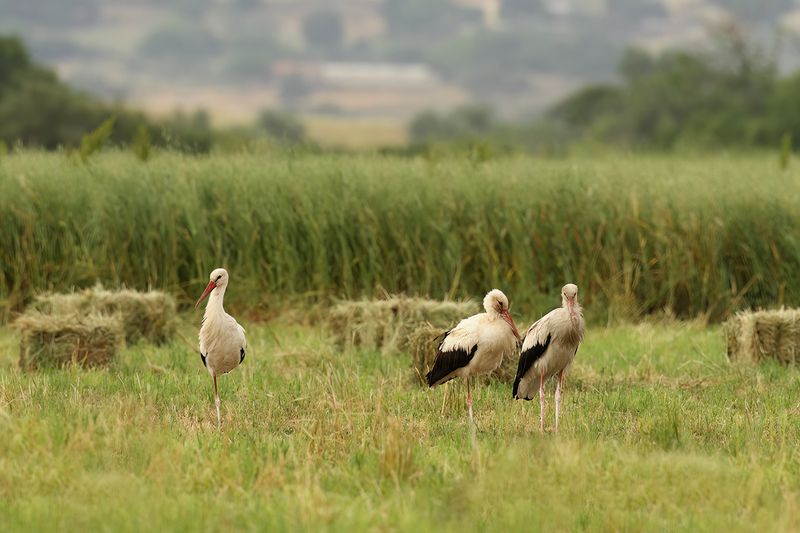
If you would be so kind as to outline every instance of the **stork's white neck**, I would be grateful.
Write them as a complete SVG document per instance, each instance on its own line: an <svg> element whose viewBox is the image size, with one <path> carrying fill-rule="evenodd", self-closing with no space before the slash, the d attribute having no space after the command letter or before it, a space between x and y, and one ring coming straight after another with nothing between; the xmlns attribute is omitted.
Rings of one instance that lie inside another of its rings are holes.
<svg viewBox="0 0 800 533"><path fill-rule="evenodd" d="M487 315L490 320L495 320L501 318L501 317L497 310L491 307L485 309Z"/></svg>
<svg viewBox="0 0 800 533"><path fill-rule="evenodd" d="M223 306L223 302L226 286L219 286L213 289L208 298L208 302L205 309L204 315L204 319L213 319L220 316L224 316L225 312Z"/></svg>

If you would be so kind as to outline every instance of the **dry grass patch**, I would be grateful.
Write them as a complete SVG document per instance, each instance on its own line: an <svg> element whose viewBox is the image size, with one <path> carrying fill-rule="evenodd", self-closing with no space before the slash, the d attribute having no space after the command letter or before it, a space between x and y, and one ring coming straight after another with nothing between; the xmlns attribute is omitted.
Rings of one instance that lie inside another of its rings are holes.
<svg viewBox="0 0 800 533"><path fill-rule="evenodd" d="M737 313L726 322L725 329L727 344L727 354L732 361L756 363L772 359L786 364L797 363L799 358L800 346L800 310L794 309L782 309L767 311L745 312Z"/></svg>
<svg viewBox="0 0 800 533"><path fill-rule="evenodd" d="M120 317L94 314L82 315L49 315L33 311L21 316L13 325L20 331L20 366L26 369L59 366L75 363L85 366L103 366L111 362L116 356L124 341L124 334Z"/></svg>

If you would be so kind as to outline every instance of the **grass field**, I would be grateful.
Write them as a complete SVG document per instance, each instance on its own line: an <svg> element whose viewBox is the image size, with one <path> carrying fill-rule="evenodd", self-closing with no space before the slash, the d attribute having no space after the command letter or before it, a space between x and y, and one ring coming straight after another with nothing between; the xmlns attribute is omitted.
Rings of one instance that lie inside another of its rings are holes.
<svg viewBox="0 0 800 533"><path fill-rule="evenodd" d="M477 430L471 435L466 418L462 385L451 385L444 404L444 390L429 391L413 384L408 357L382 357L372 352L337 352L324 329L279 318L264 325L248 325L250 350L243 366L221 380L223 428L216 431L211 383L193 347L194 326L183 326L182 340L161 348L140 345L126 349L112 369L91 371L71 369L22 374L16 367L16 339L9 329L0 329L0 517L4 531L61 530L254 530L300 528L335 530L526 530L655 531L792 531L800 528L800 393L798 369L774 366L740 367L728 365L720 329L674 322L592 328L568 378L561 434L538 433L538 402L513 402L508 385L479 386L475 398ZM548 423L552 427L552 395Z"/></svg>
<svg viewBox="0 0 800 533"><path fill-rule="evenodd" d="M635 319L665 310L680 317L706 316L714 322L745 306L800 305L800 168L796 163L781 171L777 157L766 154L694 156L647 156L609 155L552 159L510 156L495 158L479 151L406 158L375 155L340 155L285 152L194 157L161 152L144 164L129 153L103 152L85 165L67 155L24 152L0 158L0 215L5 231L0 232L0 321L11 310L20 310L36 291L90 286L99 280L108 285L167 289L187 304L200 291L211 268L224 265L231 273L231 283L239 288L231 306L273 308L290 298L313 301L374 294L383 290L442 298L473 297L496 285L506 291L517 311L540 310L566 280L577 282L594 320Z"/></svg>

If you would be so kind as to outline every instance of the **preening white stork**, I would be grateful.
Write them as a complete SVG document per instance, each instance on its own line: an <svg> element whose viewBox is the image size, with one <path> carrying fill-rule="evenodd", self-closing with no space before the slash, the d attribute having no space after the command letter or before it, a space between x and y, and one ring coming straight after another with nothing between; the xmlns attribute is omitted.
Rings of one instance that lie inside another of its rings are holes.
<svg viewBox="0 0 800 533"><path fill-rule="evenodd" d="M195 309L209 295L199 334L199 346L201 359L211 376L213 380L218 429L221 425L220 406L217 384L217 376L227 373L237 367L245 359L246 347L245 330L233 317L226 313L223 307L223 300L229 278L227 271L221 267L211 272L209 283L195 306Z"/></svg>
<svg viewBox="0 0 800 533"><path fill-rule="evenodd" d="M567 284L562 289L562 307L552 311L537 321L527 330L522 348L516 377L513 387L513 397L517 399L532 400L532 396L538 386L540 402L540 429L544 433L545 381L553 375L558 374L555 396L555 430L558 431L559 410L564 371L571 364L584 337L585 325L581 307L577 301L578 287L573 284Z"/></svg>
<svg viewBox="0 0 800 533"><path fill-rule="evenodd" d="M465 377L467 390L467 399L470 421L473 421L472 401L470 390L470 376L486 374L498 368L504 357L516 351L519 333L509 313L509 303L507 297L500 290L494 289L487 294L483 301L485 312L464 319L455 327L445 333L439 345L436 358L433 367L427 376L429 386L434 387L457 377Z"/></svg>

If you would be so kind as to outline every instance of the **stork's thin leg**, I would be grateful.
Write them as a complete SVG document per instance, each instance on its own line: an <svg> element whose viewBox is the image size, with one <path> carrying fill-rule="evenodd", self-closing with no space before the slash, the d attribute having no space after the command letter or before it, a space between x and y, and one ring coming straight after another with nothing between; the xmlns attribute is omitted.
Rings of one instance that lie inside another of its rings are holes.
<svg viewBox="0 0 800 533"><path fill-rule="evenodd" d="M467 402L469 414L470 422L474 424L473 415L472 400L471 396L470 387L470 382L469 377L466 377L467 395Z"/></svg>
<svg viewBox="0 0 800 533"><path fill-rule="evenodd" d="M556 386L555 397L555 429L556 433L558 432L559 422L559 414L561 395L561 389L563 380L563 376L564 372L563 369L559 372L558 381Z"/></svg>
<svg viewBox="0 0 800 533"><path fill-rule="evenodd" d="M217 377L214 373L213 377L215 400L216 411L218 423L218 429L222 428L221 427L220 404L220 400L218 394Z"/></svg>
<svg viewBox="0 0 800 533"><path fill-rule="evenodd" d="M544 434L544 421L545 399L544 376L543 372L540 376L540 386L539 390L540 404L540 431Z"/></svg>

